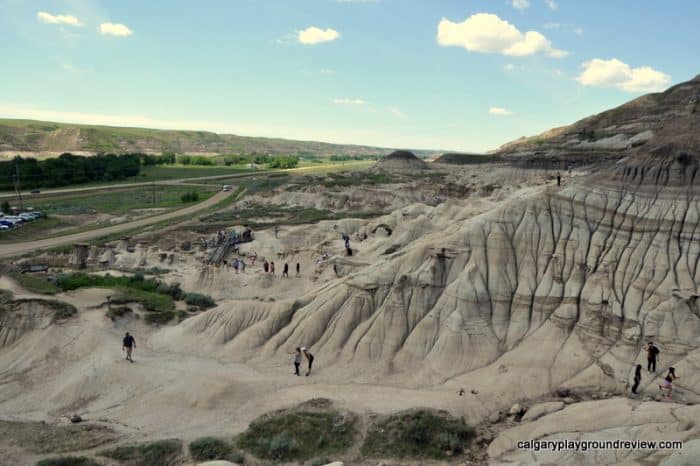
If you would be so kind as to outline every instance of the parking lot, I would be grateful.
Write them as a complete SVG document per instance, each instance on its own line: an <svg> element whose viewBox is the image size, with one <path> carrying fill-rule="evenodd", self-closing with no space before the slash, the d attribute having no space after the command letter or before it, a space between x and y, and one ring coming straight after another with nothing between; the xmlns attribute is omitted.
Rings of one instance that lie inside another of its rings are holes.
<svg viewBox="0 0 700 466"><path fill-rule="evenodd" d="M43 217L43 213L36 211L27 211L16 214L7 214L0 212L0 234L12 230L19 228L31 222L37 221Z"/></svg>

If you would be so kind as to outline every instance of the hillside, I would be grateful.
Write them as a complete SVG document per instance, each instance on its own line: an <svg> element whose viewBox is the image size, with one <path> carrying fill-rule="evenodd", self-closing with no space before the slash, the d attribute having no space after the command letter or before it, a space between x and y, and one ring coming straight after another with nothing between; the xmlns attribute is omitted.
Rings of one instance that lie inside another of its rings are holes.
<svg viewBox="0 0 700 466"><path fill-rule="evenodd" d="M700 75L691 80L674 86L663 92L647 94L613 109L586 118L567 126L551 129L537 136L521 138L503 145L495 152L499 155L513 157L538 158L542 157L571 160L587 160L591 157L598 159L602 157L622 157L634 152L640 147L660 147L672 142L690 150L697 150L700 146L700 137L697 130L700 126Z"/></svg>
<svg viewBox="0 0 700 466"><path fill-rule="evenodd" d="M193 154L252 153L289 154L302 155L306 154L323 155L384 155L390 153L391 149L354 145L333 144L318 142L241 136L203 131L164 130L128 127L118 127L49 122L30 120L0 119L0 154L12 156L18 153L25 155L54 155L64 152L91 154L102 152L131 152L160 153L164 151Z"/></svg>

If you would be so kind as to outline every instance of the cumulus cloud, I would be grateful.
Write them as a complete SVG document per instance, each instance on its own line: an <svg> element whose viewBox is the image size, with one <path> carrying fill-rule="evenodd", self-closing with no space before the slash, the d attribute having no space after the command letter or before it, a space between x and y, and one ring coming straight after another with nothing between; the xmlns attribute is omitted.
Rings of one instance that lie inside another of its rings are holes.
<svg viewBox="0 0 700 466"><path fill-rule="evenodd" d="M630 92L652 92L664 89L671 80L671 76L648 66L633 68L629 65L615 58L607 60L597 58L581 64L583 71L576 79L584 86L610 87Z"/></svg>
<svg viewBox="0 0 700 466"><path fill-rule="evenodd" d="M512 0L511 3L513 7L517 9L522 10L526 9L530 7L530 0Z"/></svg>
<svg viewBox="0 0 700 466"><path fill-rule="evenodd" d="M52 24L67 25L77 27L83 26L78 18L72 15L64 14L54 15L43 11L37 12L37 19L41 22L48 24Z"/></svg>
<svg viewBox="0 0 700 466"><path fill-rule="evenodd" d="M462 22L453 22L443 17L438 26L437 43L443 46L455 46L462 47L469 51L484 53L497 53L509 56L526 56L540 53L553 58L562 58L568 55L566 51L553 48L551 42L543 35L536 31L521 32L513 25L494 14L480 13L471 16Z"/></svg>
<svg viewBox="0 0 700 466"><path fill-rule="evenodd" d="M99 30L102 35L108 35L122 37L127 37L132 35L133 31L125 25L120 23L114 23L106 22L99 25Z"/></svg>
<svg viewBox="0 0 700 466"><path fill-rule="evenodd" d="M332 100L332 103L339 105L356 105L358 106L367 104L367 101L360 99L338 98Z"/></svg>
<svg viewBox="0 0 700 466"><path fill-rule="evenodd" d="M545 2L550 9L553 10L557 10L558 8L558 6L555 0L545 0Z"/></svg>
<svg viewBox="0 0 700 466"><path fill-rule="evenodd" d="M305 45L312 45L320 43L329 42L336 40L340 37L340 33L332 28L323 29L312 26L306 29L299 31L297 37L298 42Z"/></svg>
<svg viewBox="0 0 700 466"><path fill-rule="evenodd" d="M489 110L489 114L497 116L508 116L513 115L513 112L504 108L500 107L491 107Z"/></svg>

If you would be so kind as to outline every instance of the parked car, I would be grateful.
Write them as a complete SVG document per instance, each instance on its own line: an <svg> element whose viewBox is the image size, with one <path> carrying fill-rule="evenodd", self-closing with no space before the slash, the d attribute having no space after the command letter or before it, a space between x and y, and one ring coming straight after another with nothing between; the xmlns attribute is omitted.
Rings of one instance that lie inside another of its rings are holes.
<svg viewBox="0 0 700 466"><path fill-rule="evenodd" d="M36 220L36 217L28 213L23 213L19 214L19 216L20 218L25 220L26 221L32 221Z"/></svg>
<svg viewBox="0 0 700 466"><path fill-rule="evenodd" d="M232 187L229 185L224 185L223 187L223 191L226 192L227 192L231 191Z"/></svg>
<svg viewBox="0 0 700 466"><path fill-rule="evenodd" d="M2 224L0 224L0 232L2 231L6 231L10 229L10 227L6 225Z"/></svg>
<svg viewBox="0 0 700 466"><path fill-rule="evenodd" d="M38 189L34 189L29 192L32 194L39 194L40 192L40 190Z"/></svg>

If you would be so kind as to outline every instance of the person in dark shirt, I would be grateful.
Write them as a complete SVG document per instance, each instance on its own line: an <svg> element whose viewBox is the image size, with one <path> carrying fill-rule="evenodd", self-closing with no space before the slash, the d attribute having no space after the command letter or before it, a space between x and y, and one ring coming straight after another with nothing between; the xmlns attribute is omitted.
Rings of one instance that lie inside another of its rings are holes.
<svg viewBox="0 0 700 466"><path fill-rule="evenodd" d="M650 341L647 348L648 371L651 373L656 373L656 368L657 361L660 353L659 349Z"/></svg>
<svg viewBox="0 0 700 466"><path fill-rule="evenodd" d="M309 351L306 347L302 347L301 350L308 362L308 370L305 376L309 376L312 368L313 360L314 362L314 357Z"/></svg>
<svg viewBox="0 0 700 466"><path fill-rule="evenodd" d="M296 275L297 277L300 276L300 264L298 261L296 264Z"/></svg>
<svg viewBox="0 0 700 466"><path fill-rule="evenodd" d="M126 352L126 360L127 360L133 363L132 352L136 345L134 337L127 332L123 340L123 348Z"/></svg>
<svg viewBox="0 0 700 466"><path fill-rule="evenodd" d="M288 277L289 267L288 263L285 263L283 267L283 275L284 277Z"/></svg>
<svg viewBox="0 0 700 466"><path fill-rule="evenodd" d="M634 378L634 383L631 389L632 393L637 394L637 390L641 381L641 376L642 366L643 365L639 364L636 366Z"/></svg>

